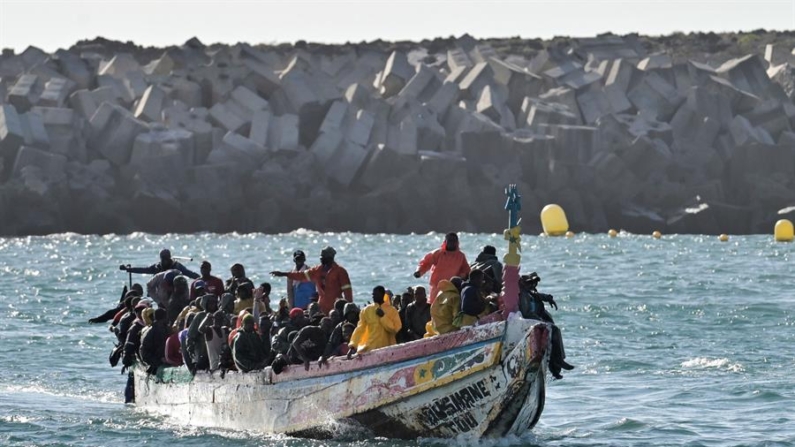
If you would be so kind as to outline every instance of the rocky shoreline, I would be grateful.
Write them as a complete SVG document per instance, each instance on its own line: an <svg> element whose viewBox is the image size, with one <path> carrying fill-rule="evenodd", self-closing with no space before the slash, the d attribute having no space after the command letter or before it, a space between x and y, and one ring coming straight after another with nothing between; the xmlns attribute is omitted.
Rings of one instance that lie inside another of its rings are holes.
<svg viewBox="0 0 795 447"><path fill-rule="evenodd" d="M519 183L525 216L534 216L549 202L562 205L574 232L601 232L618 227L634 233L769 233L777 219L795 217L795 33L758 31L740 34L680 34L658 37L604 35L592 38L556 38L551 40L450 38L419 42L378 42L338 45L206 45L194 38L179 46L157 49L96 38L50 54L32 46L19 54L5 49L0 57L0 235L28 235L70 231L79 233L180 232L286 232L297 228L374 233L449 231L498 232L505 226L501 190L509 183ZM527 234L540 231L540 221L527 217L522 227Z"/></svg>

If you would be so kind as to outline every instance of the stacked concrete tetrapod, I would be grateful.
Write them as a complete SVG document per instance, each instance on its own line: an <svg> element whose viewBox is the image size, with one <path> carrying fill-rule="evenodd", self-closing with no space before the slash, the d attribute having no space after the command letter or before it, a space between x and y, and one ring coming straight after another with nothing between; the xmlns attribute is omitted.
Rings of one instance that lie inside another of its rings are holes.
<svg viewBox="0 0 795 447"><path fill-rule="evenodd" d="M161 52L103 41L49 54L32 46L18 55L5 51L0 58L0 201L3 216L14 216L0 224L0 233L25 233L34 218L22 203L34 200L47 217L35 231L107 229L165 231L284 231L299 227L361 231L496 230L503 226L498 214L480 210L479 203L491 203L505 182L519 182L529 204L563 204L578 230L602 231L609 226L638 231L657 230L724 232L768 231L769 212L795 203L795 70L791 48L776 43L742 58L683 61L674 48L647 54L636 37L605 36L552 43L529 56L510 55L468 35L434 47L437 55L417 46L346 45L334 48L302 47L205 46L196 38ZM83 207L86 215L104 222L75 218ZM124 209L133 219L114 219ZM733 228L710 228L729 221Z"/></svg>

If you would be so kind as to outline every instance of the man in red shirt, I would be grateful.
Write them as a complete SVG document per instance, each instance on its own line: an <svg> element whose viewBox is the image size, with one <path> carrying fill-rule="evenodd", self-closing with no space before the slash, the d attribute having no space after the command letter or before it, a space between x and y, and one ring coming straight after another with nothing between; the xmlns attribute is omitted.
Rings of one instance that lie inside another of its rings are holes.
<svg viewBox="0 0 795 447"><path fill-rule="evenodd" d="M299 272L286 272L274 271L270 274L277 277L286 277L294 281L305 280L309 280L314 282L319 296L319 305L322 312L327 316L334 307L334 302L339 298L343 298L349 302L353 301L352 289L350 280L347 271L334 261L336 251L330 246L324 248L321 252L320 260L321 264L306 270Z"/></svg>
<svg viewBox="0 0 795 447"><path fill-rule="evenodd" d="M190 299L191 301L197 298L196 293L196 282L200 280L204 282L204 289L207 294L212 294L220 297L224 291L224 282L219 278L211 275L212 265L206 260L202 262L200 269L201 277L193 282L190 289Z"/></svg>

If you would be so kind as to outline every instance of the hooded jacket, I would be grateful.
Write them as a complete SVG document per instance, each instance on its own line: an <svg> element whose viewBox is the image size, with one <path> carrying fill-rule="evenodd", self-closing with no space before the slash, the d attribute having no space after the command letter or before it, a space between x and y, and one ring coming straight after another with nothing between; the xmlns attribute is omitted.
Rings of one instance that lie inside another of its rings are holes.
<svg viewBox="0 0 795 447"><path fill-rule="evenodd" d="M402 326L401 320L398 311L389 304L385 303L381 305L375 304L370 304L361 311L358 324L351 337L349 347L355 348L359 354L360 353L389 346L396 344L396 335ZM380 307L385 314L380 318L375 311Z"/></svg>
<svg viewBox="0 0 795 447"><path fill-rule="evenodd" d="M455 276L464 278L470 273L470 268L465 255L458 247L453 251L447 251L445 241L440 248L425 255L419 264L417 270L422 275L430 271L429 286L430 284L429 302L433 303L436 297L438 283L442 280L448 280Z"/></svg>
<svg viewBox="0 0 795 447"><path fill-rule="evenodd" d="M448 333L459 329L453 325L453 321L460 310L461 296L454 284L447 280L443 280L438 283L439 292L436 300L431 306L431 317L435 330L440 334Z"/></svg>
<svg viewBox="0 0 795 447"><path fill-rule="evenodd" d="M270 342L269 337L260 335L256 330L249 332L241 328L236 335L232 347L232 353L235 365L240 372L248 372L264 368L267 364L270 354Z"/></svg>

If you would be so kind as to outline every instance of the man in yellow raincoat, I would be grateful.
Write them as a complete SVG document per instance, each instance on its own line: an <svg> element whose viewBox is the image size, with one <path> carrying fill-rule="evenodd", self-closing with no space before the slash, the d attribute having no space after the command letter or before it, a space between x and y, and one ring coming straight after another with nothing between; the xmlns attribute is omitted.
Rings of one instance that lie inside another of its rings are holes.
<svg viewBox="0 0 795 447"><path fill-rule="evenodd" d="M459 329L453 325L453 321L460 310L460 305L461 297L458 289L450 280L442 280L437 284L438 293L436 299L431 306L431 320L434 331L431 335L445 334Z"/></svg>
<svg viewBox="0 0 795 447"><path fill-rule="evenodd" d="M372 293L373 303L364 308L361 312L358 324L351 337L347 357L351 358L354 352L360 354L372 350L390 346L396 344L396 333L401 329L402 325L398 311L390 304L385 302L386 289L382 286L376 286Z"/></svg>

